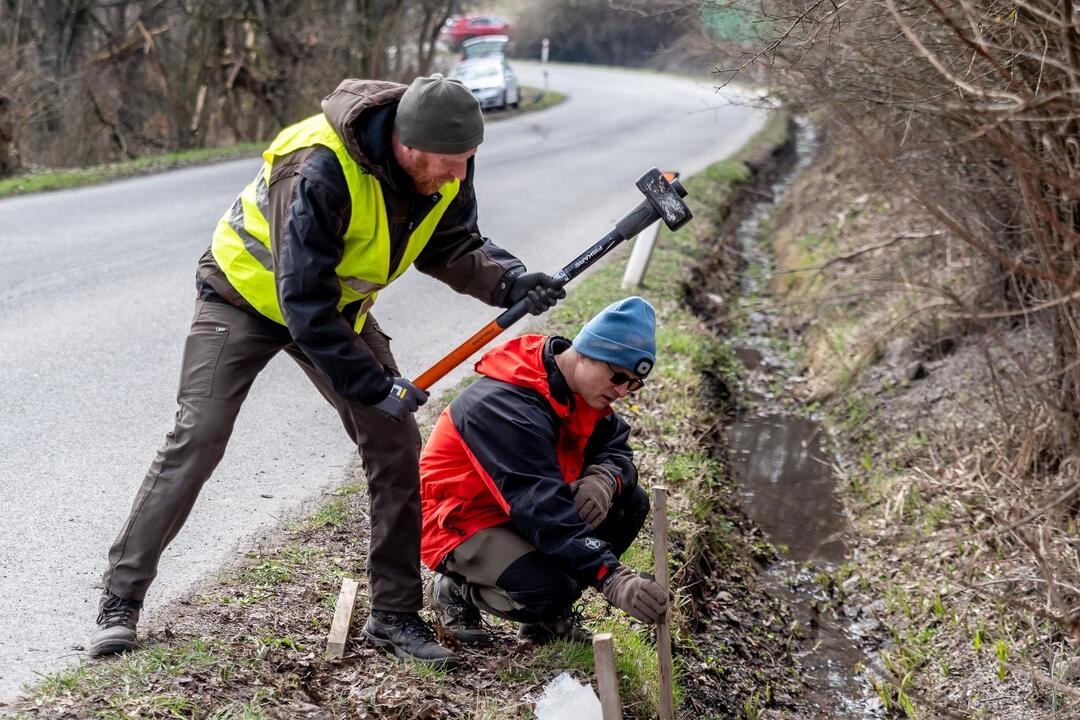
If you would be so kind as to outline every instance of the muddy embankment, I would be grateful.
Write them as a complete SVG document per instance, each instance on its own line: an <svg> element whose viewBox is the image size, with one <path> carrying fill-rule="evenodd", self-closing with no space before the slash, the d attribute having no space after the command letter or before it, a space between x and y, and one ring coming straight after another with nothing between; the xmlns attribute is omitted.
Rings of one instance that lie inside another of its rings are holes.
<svg viewBox="0 0 1080 720"><path fill-rule="evenodd" d="M1080 717L1080 653L1074 625L1077 557L1074 465L1056 465L1039 453L1055 425L1040 414L1031 389L1053 372L1052 329L1037 317L975 324L919 295L971 296L972 307L998 307L1001 270L967 247L862 156L840 129L821 143L808 125L795 134L795 143L749 161L751 172L685 287L686 301L715 335L718 347L709 374L717 427L707 437L734 496L718 515L738 526L756 571L739 594L711 585L698 596L759 634L764 626L773 650L791 654L792 673L747 653L757 685L742 688L745 706L733 717L924 718L994 718L998 720L1055 720ZM761 620L763 608L778 609L782 631Z"/></svg>

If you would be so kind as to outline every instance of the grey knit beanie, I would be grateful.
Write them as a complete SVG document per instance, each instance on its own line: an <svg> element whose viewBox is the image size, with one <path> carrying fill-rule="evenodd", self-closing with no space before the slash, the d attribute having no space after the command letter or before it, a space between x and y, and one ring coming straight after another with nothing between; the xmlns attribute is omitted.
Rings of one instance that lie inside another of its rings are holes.
<svg viewBox="0 0 1080 720"><path fill-rule="evenodd" d="M460 81L446 78L437 73L427 77L417 77L410 85L399 102L394 127L401 142L405 145L422 151L443 154L457 154L467 152L477 147L483 141L484 121L479 104L470 92Z"/></svg>

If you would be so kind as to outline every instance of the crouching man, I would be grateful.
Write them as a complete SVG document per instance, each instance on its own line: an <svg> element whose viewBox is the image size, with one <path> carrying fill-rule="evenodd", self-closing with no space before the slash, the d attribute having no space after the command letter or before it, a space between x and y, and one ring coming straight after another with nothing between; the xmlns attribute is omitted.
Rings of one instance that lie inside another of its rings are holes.
<svg viewBox="0 0 1080 720"><path fill-rule="evenodd" d="M578 624L570 608L589 585L597 589L612 604L645 623L656 623L667 609L667 593L657 583L618 562L641 529L649 511L648 494L639 486L628 439L631 427L609 407L642 386L655 361L655 313L643 298L630 297L610 305L586 324L572 342L564 337L526 335L488 351L475 366L481 378L462 392L441 415L422 454L420 466L423 522L422 559L436 573L431 600L440 622L462 642L486 642L491 639L481 622L481 611L521 623L520 637L542 643L558 638L586 641L590 636Z"/></svg>

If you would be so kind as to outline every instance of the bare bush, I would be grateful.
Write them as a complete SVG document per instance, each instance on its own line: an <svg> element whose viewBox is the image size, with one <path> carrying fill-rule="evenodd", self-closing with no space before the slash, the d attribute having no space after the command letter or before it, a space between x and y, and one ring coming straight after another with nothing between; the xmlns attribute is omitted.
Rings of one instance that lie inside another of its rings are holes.
<svg viewBox="0 0 1080 720"><path fill-rule="evenodd" d="M318 0L284 3L263 0L188 2L181 0L120 2L97 0L50 0L40 3L0 0L0 70L0 95L12 99L15 139L23 160L30 165L67 166L127 158L147 153L266 138L285 124L313 111L317 104L344 76L405 80L430 71L437 34L446 18L463 3L453 0L371 0L343 3Z"/></svg>
<svg viewBox="0 0 1080 720"><path fill-rule="evenodd" d="M1080 437L1080 334L1075 305L1078 294L1077 211L1080 153L1076 118L1080 95L1080 46L1072 3L915 0L901 6L896 2L845 4L767 0L761 7L762 25L778 32L759 39L757 51L742 66L764 63L773 69L789 101L806 108L826 105L860 142L861 148L957 237L996 263L1001 273L995 307L975 306L990 299L983 293L958 294L954 299L962 313L975 320L1016 319L1035 313L1054 318L1056 369L1038 383L1039 397L1060 421L1047 449L1064 459Z"/></svg>
<svg viewBox="0 0 1080 720"><path fill-rule="evenodd" d="M601 2L594 0L546 0L527 4L521 10L515 24L512 51L520 57L538 58L543 38L550 39L550 60L638 67L670 67L680 62L684 71L692 69L685 64L694 45L691 41L697 30L697 10L694 4L675 0L616 0Z"/></svg>
<svg viewBox="0 0 1080 720"><path fill-rule="evenodd" d="M973 548L964 563L944 562L955 550L935 552L922 559L929 577L950 576L970 595L1011 606L1034 619L1030 635L1050 645L1080 641L1080 574L1074 530L1080 508L1077 445L1080 440L1080 273L1078 198L1080 194L1080 10L1069 0L886 0L861 4L815 0L764 0L751 8L744 3L713 3L716 8L753 15L758 38L741 46L742 57L725 68L729 78L752 68L767 68L787 103L808 112L820 109L858 149L867 165L885 178L886 191L914 197L941 228L979 260L961 284L939 265L893 286L913 292L911 322L922 322L922 332L981 335L999 417L978 445L941 438L912 486L953 510L954 533L933 540L937 548ZM1041 345L1010 348L1004 338L1019 327L1033 330L1010 337L1043 339ZM1053 688L1055 680L1032 666L1034 679ZM881 268L891 280L894 268Z"/></svg>

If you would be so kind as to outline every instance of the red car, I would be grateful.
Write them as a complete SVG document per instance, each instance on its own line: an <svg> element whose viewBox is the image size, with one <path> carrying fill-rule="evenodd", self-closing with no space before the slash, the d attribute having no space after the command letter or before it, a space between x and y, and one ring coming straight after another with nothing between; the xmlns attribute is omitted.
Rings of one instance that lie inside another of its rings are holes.
<svg viewBox="0 0 1080 720"><path fill-rule="evenodd" d="M453 49L459 48L462 42L470 38L488 35L509 35L510 25L506 20L500 17L488 15L465 15L458 18L447 25L442 32L442 39Z"/></svg>

